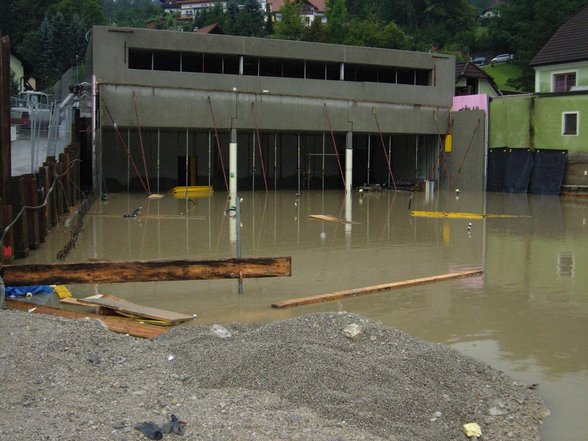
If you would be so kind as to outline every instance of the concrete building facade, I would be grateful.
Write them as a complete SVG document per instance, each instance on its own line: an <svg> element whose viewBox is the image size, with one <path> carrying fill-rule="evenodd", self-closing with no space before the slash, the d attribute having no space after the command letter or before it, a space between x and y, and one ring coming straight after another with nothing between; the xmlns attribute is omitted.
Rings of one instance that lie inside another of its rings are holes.
<svg viewBox="0 0 588 441"><path fill-rule="evenodd" d="M212 185L221 190L226 187L230 145L237 146L236 170L230 170L241 188L342 188L374 183L411 186L420 179L439 179L435 164L445 134L454 91L455 61L452 56L427 53L268 39L123 28L94 27L89 56L96 85L97 124L94 151L95 185L137 188L141 180L163 190L175 185Z"/></svg>

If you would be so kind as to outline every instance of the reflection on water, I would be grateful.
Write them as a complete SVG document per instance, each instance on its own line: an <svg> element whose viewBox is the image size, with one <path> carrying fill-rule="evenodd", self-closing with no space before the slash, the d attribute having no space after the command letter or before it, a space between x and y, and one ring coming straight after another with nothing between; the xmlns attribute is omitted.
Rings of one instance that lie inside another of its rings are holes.
<svg viewBox="0 0 588 441"><path fill-rule="evenodd" d="M239 294L236 280L225 280L70 287L78 297L99 291L108 292L145 305L198 314L197 323L277 320L314 311L345 310L355 312L397 327L426 340L445 343L506 372L525 384L539 383L539 390L553 413L544 426L543 436L546 441L571 441L588 432L588 276L588 200L524 195L439 192L430 197L418 192L410 204L413 210L444 211L517 215L513 218L455 219L410 217L408 192L355 193L347 197L341 192L305 192L298 198L294 192L256 193L242 192L240 232L243 256L292 256L293 277L244 281L244 294ZM144 195L113 194L107 201L96 202L86 219L77 246L66 260L71 262L104 259L118 260L235 257L236 219L223 215L231 205L223 192L209 198L148 200ZM485 276L420 286L287 310L274 310L269 305L275 301L433 275L481 265ZM68 240L68 229L60 227L28 261L53 262L56 251ZM354 222L346 223L309 219L312 214L332 216ZM142 206L141 214L135 219L121 216Z"/></svg>

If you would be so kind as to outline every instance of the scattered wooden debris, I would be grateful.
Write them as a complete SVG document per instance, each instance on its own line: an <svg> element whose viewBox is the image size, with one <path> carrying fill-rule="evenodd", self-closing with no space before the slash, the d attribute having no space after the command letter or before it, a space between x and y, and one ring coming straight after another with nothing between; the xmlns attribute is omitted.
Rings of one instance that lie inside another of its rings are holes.
<svg viewBox="0 0 588 441"><path fill-rule="evenodd" d="M376 292L419 285L429 283L479 275L484 274L482 269L471 270L445 274L385 284L330 293L298 298L272 303L272 307L277 308L285 308L334 300L368 294Z"/></svg>
<svg viewBox="0 0 588 441"><path fill-rule="evenodd" d="M69 298L61 300L61 302L81 306L93 306L101 308L99 314L112 315L121 315L132 319L165 326L172 326L186 321L193 320L193 316L151 307L143 306L115 296L107 294L100 294L80 299L73 299Z"/></svg>
<svg viewBox="0 0 588 441"><path fill-rule="evenodd" d="M49 307L10 299L6 299L6 304L9 309L28 311L38 314L46 314L73 319L80 319L89 318L99 320L111 331L149 339L157 337L168 330L163 327L139 322L127 318L116 316L107 316L84 312L74 311Z"/></svg>

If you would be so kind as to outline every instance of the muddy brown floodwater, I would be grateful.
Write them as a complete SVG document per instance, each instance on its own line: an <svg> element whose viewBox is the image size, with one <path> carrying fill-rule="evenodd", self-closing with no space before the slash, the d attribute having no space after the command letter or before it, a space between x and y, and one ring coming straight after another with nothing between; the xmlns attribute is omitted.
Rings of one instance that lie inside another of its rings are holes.
<svg viewBox="0 0 588 441"><path fill-rule="evenodd" d="M236 237L240 236L242 256L292 256L292 277L244 281L244 293L239 295L237 282L222 280L186 282L138 283L69 287L77 297L105 291L141 304L199 315L195 323L268 322L317 311L348 311L375 319L428 341L445 343L528 384L534 384L553 414L544 421L542 436L545 441L574 441L585 438L588 428L588 199L490 193L416 193L410 205L412 210L464 213L508 214L514 217L440 218L410 216L408 192L353 193L347 197L341 192L304 192L298 198L294 191L242 193L240 234L236 235L236 219L223 215L230 205L224 192L217 192L210 198L149 200L142 194L110 194L108 200L95 202L84 222L84 229L66 263L99 259L119 260L233 257L237 250ZM440 274L477 266L484 267L484 276L415 287L284 310L270 308L275 301ZM60 225L30 258L18 262L55 262L55 255L68 239L69 228ZM354 221L349 224L311 219L313 213ZM136 219L122 216L142 206Z"/></svg>

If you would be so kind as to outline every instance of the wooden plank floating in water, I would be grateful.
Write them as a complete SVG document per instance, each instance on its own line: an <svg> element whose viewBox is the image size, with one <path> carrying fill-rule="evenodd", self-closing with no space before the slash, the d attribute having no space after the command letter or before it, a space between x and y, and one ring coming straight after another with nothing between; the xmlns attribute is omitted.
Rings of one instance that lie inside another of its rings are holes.
<svg viewBox="0 0 588 441"><path fill-rule="evenodd" d="M483 274L483 269L470 270L427 277L366 287L341 291L325 294L298 298L272 303L272 307L277 308L285 308L329 301L343 298L363 295L383 291L442 281L466 277L476 276Z"/></svg>
<svg viewBox="0 0 588 441"><path fill-rule="evenodd" d="M411 216L416 217L441 218L455 218L472 219L495 218L505 218L528 217L532 216L520 215L491 214L466 213L458 212L447 212L425 211L411 211Z"/></svg>
<svg viewBox="0 0 588 441"><path fill-rule="evenodd" d="M89 213L85 216L90 217L113 218L124 220L146 220L150 219L167 220L207 220L207 217L202 215L193 216L191 215L162 215L140 214L136 216L132 217L126 217L120 214L104 213Z"/></svg>
<svg viewBox="0 0 588 441"><path fill-rule="evenodd" d="M109 283L219 279L234 278L255 278L291 276L291 257L260 257L256 258L235 258L211 260L130 261L113 261L70 263L12 265L1 266L2 277L6 285L15 286L25 285L62 284Z"/></svg>
<svg viewBox="0 0 588 441"><path fill-rule="evenodd" d="M348 220L327 215L308 215L309 218L318 220L334 222L345 224L357 224L357 222L348 221Z"/></svg>
<svg viewBox="0 0 588 441"><path fill-rule="evenodd" d="M163 333L168 332L166 328L148 324L140 323L130 319L122 317L98 315L91 313L74 311L55 308L10 299L6 299L5 303L9 309L28 311L39 314L47 314L72 319L83 319L87 317L93 319L99 320L111 331L149 339L157 337Z"/></svg>

